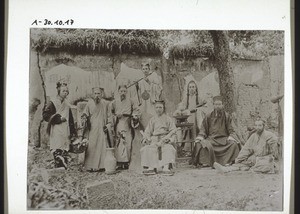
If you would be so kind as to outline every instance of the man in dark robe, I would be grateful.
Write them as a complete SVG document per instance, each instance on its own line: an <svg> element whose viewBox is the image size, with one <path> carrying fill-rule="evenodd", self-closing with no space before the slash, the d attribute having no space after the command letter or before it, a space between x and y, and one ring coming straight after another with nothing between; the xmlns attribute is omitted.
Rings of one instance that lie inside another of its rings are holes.
<svg viewBox="0 0 300 214"><path fill-rule="evenodd" d="M43 113L43 119L48 122L47 133L49 134L50 144L50 150L53 154L55 163L55 167L63 167L67 168L68 153L70 144L71 137L76 135L76 129L75 131L74 121L71 110L70 105L65 98L68 96L69 92L67 84L58 82L57 85L57 92L58 92L57 96L53 97L47 105Z"/></svg>
<svg viewBox="0 0 300 214"><path fill-rule="evenodd" d="M193 152L193 158L192 162L196 167L198 164L203 165L207 165L213 167L214 162L224 165L233 163L239 152L239 148L238 143L235 139L235 133L233 129L230 115L223 109L223 101L221 96L217 96L213 98L214 110L204 118L201 126L199 134L195 141L195 146Z"/></svg>

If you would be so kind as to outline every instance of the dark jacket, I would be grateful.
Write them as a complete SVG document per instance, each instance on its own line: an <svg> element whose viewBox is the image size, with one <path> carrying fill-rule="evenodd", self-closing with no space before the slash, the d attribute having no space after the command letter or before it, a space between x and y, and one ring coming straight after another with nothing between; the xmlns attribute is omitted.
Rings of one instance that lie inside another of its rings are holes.
<svg viewBox="0 0 300 214"><path fill-rule="evenodd" d="M50 133L51 125L59 124L62 123L61 118L62 117L60 114L56 114L56 110L55 106L52 101L49 101L43 112L43 118L47 123L48 121L47 132L49 135ZM69 111L69 117L68 119L70 131L70 136L76 136L76 131L75 127L74 120L71 109Z"/></svg>

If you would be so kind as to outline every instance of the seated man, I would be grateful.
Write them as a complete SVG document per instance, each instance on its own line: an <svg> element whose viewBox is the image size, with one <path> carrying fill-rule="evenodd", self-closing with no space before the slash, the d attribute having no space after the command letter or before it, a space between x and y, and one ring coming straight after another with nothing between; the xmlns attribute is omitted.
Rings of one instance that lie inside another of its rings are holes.
<svg viewBox="0 0 300 214"><path fill-rule="evenodd" d="M195 145L193 153L193 158L192 163L196 166L199 164L213 166L214 162L217 162L223 165L233 163L239 152L239 147L236 140L234 139L235 133L232 127L231 118L228 113L224 111L222 98L221 96L217 96L213 98L214 110L204 118L201 126L199 134L195 141Z"/></svg>
<svg viewBox="0 0 300 214"><path fill-rule="evenodd" d="M255 121L255 133L252 134L243 147L235 161L236 162L232 166L226 167L222 166L218 163L214 163L214 167L221 172L226 172L242 170L248 170L251 168L254 172L267 173L274 173L275 164L274 159L278 159L278 141L276 136L272 132L265 130L265 122L260 118Z"/></svg>
<svg viewBox="0 0 300 214"><path fill-rule="evenodd" d="M164 175L173 175L173 172L170 170L172 163L175 163L175 158L176 152L175 148L171 145L175 140L177 130L173 119L165 114L165 105L164 101L155 101L155 105L156 115L151 118L146 128L144 135L143 143L145 146L140 150L141 154L141 166L148 169L143 171L143 174L148 175L155 174L158 168L162 168Z"/></svg>

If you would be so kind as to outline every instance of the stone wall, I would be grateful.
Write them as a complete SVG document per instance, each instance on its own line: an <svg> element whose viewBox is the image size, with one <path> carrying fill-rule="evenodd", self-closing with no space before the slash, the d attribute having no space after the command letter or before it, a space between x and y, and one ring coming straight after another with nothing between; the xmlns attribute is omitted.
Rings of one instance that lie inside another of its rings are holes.
<svg viewBox="0 0 300 214"><path fill-rule="evenodd" d="M212 63L209 59L202 58L192 59L166 59L160 57L129 55L128 54L112 56L106 55L73 55L66 53L58 53L40 54L38 58L38 52L31 51L30 66L30 105L34 105L35 101L39 99L40 103L35 111L30 114L30 141L36 144L39 139L37 131L45 126L41 116L43 106L45 102L41 77L45 78L45 73L54 67L63 64L70 66L75 66L87 72L94 72L101 76L105 72L113 73L115 78L120 71L120 66L123 61L128 67L139 69L143 60L151 59L151 67L156 73L162 77L163 85L163 96L166 102L167 113L171 115L182 98L184 91L185 77L191 74L198 83L200 89L202 84L207 83L207 77L217 72ZM244 133L248 125L252 127L254 117L258 114L262 115L268 122L268 126L275 131L277 131L278 121L278 105L271 103L269 98L283 93L283 66L284 60L283 56L275 56L262 61L238 60L233 61L232 64L235 76L237 97L237 124ZM218 82L213 80L211 84L212 89L215 94L219 92ZM42 133L40 140L45 143L48 142Z"/></svg>

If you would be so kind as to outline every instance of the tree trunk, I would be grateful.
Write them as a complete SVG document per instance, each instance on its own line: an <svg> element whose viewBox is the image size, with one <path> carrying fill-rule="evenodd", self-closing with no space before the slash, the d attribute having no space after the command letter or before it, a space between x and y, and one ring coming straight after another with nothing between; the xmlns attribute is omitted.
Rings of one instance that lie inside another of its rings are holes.
<svg viewBox="0 0 300 214"><path fill-rule="evenodd" d="M223 101L225 109L228 113L232 113L236 111L235 92L235 84L232 66L231 65L231 58L229 46L228 32L226 31L209 31L212 37L214 45L214 53L215 59L214 63L219 75L219 84L221 96L223 97Z"/></svg>

